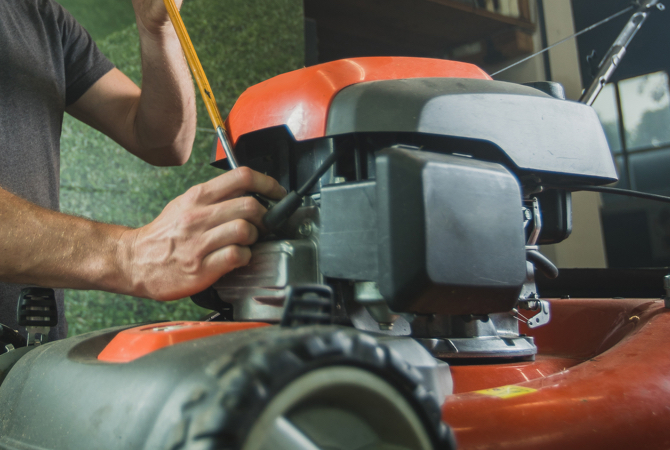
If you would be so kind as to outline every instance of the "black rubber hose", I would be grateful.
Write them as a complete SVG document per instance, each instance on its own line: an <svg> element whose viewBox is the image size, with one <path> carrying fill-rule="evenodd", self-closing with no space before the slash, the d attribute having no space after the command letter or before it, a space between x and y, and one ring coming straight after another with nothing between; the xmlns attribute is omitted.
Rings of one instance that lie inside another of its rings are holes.
<svg viewBox="0 0 670 450"><path fill-rule="evenodd" d="M325 173L330 168L343 152L344 148L333 152L328 156L317 170L299 190L291 192L283 199L267 211L261 220L268 231L274 231L283 225L295 212L302 205L302 199L311 189L314 185Z"/></svg>
<svg viewBox="0 0 670 450"><path fill-rule="evenodd" d="M314 174L303 185L297 192L301 197L305 196L311 189L314 185L325 173L335 162L343 152L344 148L331 153L324 161Z"/></svg>
<svg viewBox="0 0 670 450"><path fill-rule="evenodd" d="M531 262L534 266L548 278L553 279L557 278L559 274L558 268L547 258L538 251L533 249L527 249L526 252L527 260Z"/></svg>
<svg viewBox="0 0 670 450"><path fill-rule="evenodd" d="M273 231L282 226L295 211L299 208L302 203L302 196L292 190L287 196L266 212L262 219L263 224L268 231Z"/></svg>

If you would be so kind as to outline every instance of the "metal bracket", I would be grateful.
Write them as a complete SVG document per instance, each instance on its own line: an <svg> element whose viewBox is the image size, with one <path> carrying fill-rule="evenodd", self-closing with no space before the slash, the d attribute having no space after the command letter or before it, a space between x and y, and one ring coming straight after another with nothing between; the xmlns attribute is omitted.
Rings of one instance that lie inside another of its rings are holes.
<svg viewBox="0 0 670 450"><path fill-rule="evenodd" d="M528 239L527 245L532 246L536 244L539 238L542 227L542 220L538 200L535 196L532 201L532 220L531 224L533 228Z"/></svg>
<svg viewBox="0 0 670 450"><path fill-rule="evenodd" d="M529 328L536 328L545 325L550 322L551 319L550 306L549 302L545 300L539 300L532 299L532 300L520 301L520 307L524 309L535 310L539 310L539 313L532 317L527 320L527 324Z"/></svg>

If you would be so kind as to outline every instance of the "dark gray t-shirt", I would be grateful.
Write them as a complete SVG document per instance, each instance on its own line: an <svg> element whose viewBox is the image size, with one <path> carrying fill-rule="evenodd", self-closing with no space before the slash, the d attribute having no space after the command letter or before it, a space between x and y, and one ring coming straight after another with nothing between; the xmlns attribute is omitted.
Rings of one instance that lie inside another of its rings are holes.
<svg viewBox="0 0 670 450"><path fill-rule="evenodd" d="M59 210L60 139L64 108L79 99L96 81L114 67L99 51L89 35L66 10L52 0L0 0L0 187L40 206L54 210ZM22 285L0 283L0 322L17 330L16 305ZM63 292L59 290L57 296L59 315L59 325L50 335L51 339L66 337L67 325L64 315Z"/></svg>

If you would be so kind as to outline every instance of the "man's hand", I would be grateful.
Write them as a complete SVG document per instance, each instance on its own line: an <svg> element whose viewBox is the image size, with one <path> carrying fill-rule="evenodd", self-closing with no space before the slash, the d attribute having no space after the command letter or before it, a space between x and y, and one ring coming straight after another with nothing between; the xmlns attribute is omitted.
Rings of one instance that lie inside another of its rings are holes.
<svg viewBox="0 0 670 450"><path fill-rule="evenodd" d="M128 262L123 264L131 277L132 295L163 300L178 299L201 291L213 284L218 278L236 268L247 264L251 256L248 246L256 241L262 226L261 218L266 211L253 197L241 196L248 192L256 192L274 199L281 199L287 192L273 179L245 167L241 167L191 189L167 205L161 214L151 223L139 229L126 231L122 239L123 256Z"/></svg>
<svg viewBox="0 0 670 450"><path fill-rule="evenodd" d="M283 197L287 192L272 178L242 167L194 187L168 204L160 215L151 223L138 229L96 222L41 208L0 189L0 281L16 283L25 283L56 288L92 289L164 300L182 298L202 291L227 272L248 263L250 255L249 245L256 241L265 209L253 197L242 197L249 192L256 192L275 199Z"/></svg>

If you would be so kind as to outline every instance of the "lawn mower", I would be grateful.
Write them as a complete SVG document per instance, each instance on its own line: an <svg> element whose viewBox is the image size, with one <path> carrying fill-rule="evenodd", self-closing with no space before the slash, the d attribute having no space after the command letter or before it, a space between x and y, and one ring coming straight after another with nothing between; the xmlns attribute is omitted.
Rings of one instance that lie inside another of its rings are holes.
<svg viewBox="0 0 670 450"><path fill-rule="evenodd" d="M670 356L663 339L670 334L670 301L663 298L547 299L538 288L541 279L557 278L559 270L538 250L541 245L559 243L571 235L571 192L613 183L618 178L603 130L592 107L592 90L584 102L568 101L558 83L540 82L524 85L495 81L474 65L451 61L402 57L369 57L334 61L280 75L247 89L233 107L212 150L214 166L245 165L276 178L291 194L270 208L264 220L271 232L252 247L251 263L222 277L211 288L192 297L195 302L214 311L202 321L157 323L118 327L40 345L40 338L53 323L49 290L34 289L23 294L19 312L29 331L27 347L10 329L2 331L7 351L0 356L0 449L118 449L371 450L483 448L670 448ZM602 62L595 89L604 85L625 45ZM657 5L657 1L640 2L635 20ZM670 277L664 283L670 299Z"/></svg>

